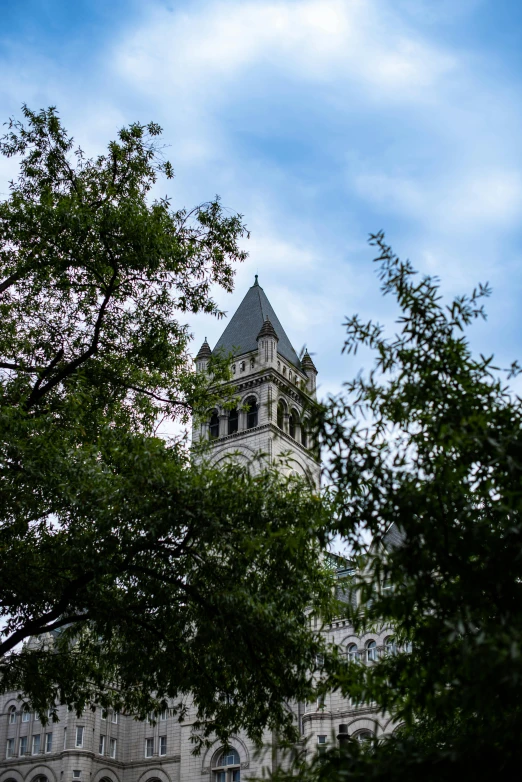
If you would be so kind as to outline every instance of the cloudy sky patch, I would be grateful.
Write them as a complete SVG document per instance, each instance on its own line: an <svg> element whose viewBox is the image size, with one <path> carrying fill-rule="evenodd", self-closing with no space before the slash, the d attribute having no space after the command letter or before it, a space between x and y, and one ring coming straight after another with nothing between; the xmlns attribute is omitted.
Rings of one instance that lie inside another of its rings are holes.
<svg viewBox="0 0 522 782"><path fill-rule="evenodd" d="M160 185L177 206L191 206L220 194L226 207L243 214L251 232L249 260L238 270L235 294L216 293L222 308L232 313L257 274L297 350L307 343L321 374L323 392L334 390L359 367L360 360L341 358L343 316L357 312L393 326L394 304L380 295L366 239L369 233L383 228L397 253L410 258L421 272L440 275L447 295L469 291L479 280L493 282L489 324L475 328L474 342L485 352L495 351L504 363L520 355L522 160L520 141L522 109L519 45L522 9L518 0L202 0L191 1L97 0L28 0L7 4L0 33L1 101L3 120L18 112L23 101L35 108L57 104L65 124L90 154L100 151L123 123L159 121L176 175L174 182ZM205 335L214 344L224 325L203 316L192 319L196 351ZM0 192L6 192L13 165L0 161Z"/></svg>

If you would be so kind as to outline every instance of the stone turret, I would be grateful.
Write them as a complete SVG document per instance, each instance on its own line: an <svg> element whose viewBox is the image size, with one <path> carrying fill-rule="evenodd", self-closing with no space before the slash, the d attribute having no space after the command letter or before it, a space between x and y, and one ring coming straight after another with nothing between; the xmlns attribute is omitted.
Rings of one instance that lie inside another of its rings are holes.
<svg viewBox="0 0 522 782"><path fill-rule="evenodd" d="M318 372L310 355L306 349L301 362L302 368L307 377L307 390L309 394L315 396L316 392L316 380Z"/></svg>
<svg viewBox="0 0 522 782"><path fill-rule="evenodd" d="M267 316L256 338L258 345L258 357L260 365L273 364L277 358L277 343L279 342L279 338L267 314Z"/></svg>
<svg viewBox="0 0 522 782"><path fill-rule="evenodd" d="M195 359L196 363L196 372L205 372L208 366L208 362L211 357L212 353L208 342L206 337Z"/></svg>

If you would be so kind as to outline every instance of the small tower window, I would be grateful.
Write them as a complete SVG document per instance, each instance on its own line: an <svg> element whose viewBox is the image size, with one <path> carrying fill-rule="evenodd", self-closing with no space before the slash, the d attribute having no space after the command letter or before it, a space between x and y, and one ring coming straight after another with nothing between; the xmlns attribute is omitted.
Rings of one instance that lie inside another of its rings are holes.
<svg viewBox="0 0 522 782"><path fill-rule="evenodd" d="M236 363L232 364L232 373L235 374L236 372L236 364L234 364Z"/></svg>
<svg viewBox="0 0 522 782"><path fill-rule="evenodd" d="M287 370L286 366L283 365L283 375L286 376L286 372Z"/></svg>
<svg viewBox="0 0 522 782"><path fill-rule="evenodd" d="M308 447L308 436L306 428L306 421L304 421L302 426L301 427L301 441L302 445L306 448Z"/></svg>
<svg viewBox="0 0 522 782"><path fill-rule="evenodd" d="M215 439L219 437L219 417L217 411L213 411L210 419L209 428L209 434L211 439Z"/></svg>
<svg viewBox="0 0 522 782"><path fill-rule="evenodd" d="M243 362L240 362L240 370L241 372L245 371L245 365L246 367L245 361L241 361Z"/></svg>
<svg viewBox="0 0 522 782"><path fill-rule="evenodd" d="M256 399L253 397L251 397L246 400L247 412L247 429L255 428L258 424L258 405Z"/></svg>
<svg viewBox="0 0 522 782"><path fill-rule="evenodd" d="M251 358L250 363L250 368L253 369L254 369L255 365L255 359L253 358Z"/></svg>
<svg viewBox="0 0 522 782"><path fill-rule="evenodd" d="M295 412L296 411L292 411L289 417L289 433L291 437L295 439L296 431L296 422L297 416Z"/></svg>
<svg viewBox="0 0 522 782"><path fill-rule="evenodd" d="M236 409L230 411L229 415L228 426L228 435L232 434L238 431L238 410Z"/></svg>
<svg viewBox="0 0 522 782"><path fill-rule="evenodd" d="M284 427L284 413L285 411L282 403L280 402L279 401L277 408L277 425L282 431Z"/></svg>

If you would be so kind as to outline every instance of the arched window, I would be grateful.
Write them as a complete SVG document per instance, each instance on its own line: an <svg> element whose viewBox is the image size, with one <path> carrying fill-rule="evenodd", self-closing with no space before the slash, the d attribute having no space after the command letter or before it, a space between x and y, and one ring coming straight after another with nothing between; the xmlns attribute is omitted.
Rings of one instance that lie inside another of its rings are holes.
<svg viewBox="0 0 522 782"><path fill-rule="evenodd" d="M377 661L377 646L375 640L371 640L366 643L367 655L367 661Z"/></svg>
<svg viewBox="0 0 522 782"><path fill-rule="evenodd" d="M219 752L212 766L213 776L212 782L240 782L240 758L238 753L233 747Z"/></svg>
<svg viewBox="0 0 522 782"><path fill-rule="evenodd" d="M8 724L12 724L16 723L16 706L12 705L14 706L9 707L8 712Z"/></svg>
<svg viewBox="0 0 522 782"><path fill-rule="evenodd" d="M358 649L356 644L354 643L353 643L348 646L347 651L347 659L354 662L358 660L359 659L358 654Z"/></svg>
<svg viewBox="0 0 522 782"><path fill-rule="evenodd" d="M238 431L238 410L236 409L230 411L229 415L228 426L228 434L232 434Z"/></svg>
<svg viewBox="0 0 522 782"><path fill-rule="evenodd" d="M247 429L255 428L258 424L258 405L256 399L253 397L249 397L246 401L245 405L247 408Z"/></svg>
<svg viewBox="0 0 522 782"><path fill-rule="evenodd" d="M282 430L284 430L284 417L286 412L286 408L283 402L279 400L277 407L277 426Z"/></svg>
<svg viewBox="0 0 522 782"><path fill-rule="evenodd" d="M396 653L397 649L395 639L393 636L390 636L385 639L384 647L385 645L386 654L388 655L392 655Z"/></svg>
<svg viewBox="0 0 522 782"><path fill-rule="evenodd" d="M216 410L214 410L211 415L210 419L209 428L209 434L211 439L219 438L219 417Z"/></svg>
<svg viewBox="0 0 522 782"><path fill-rule="evenodd" d="M363 730L358 732L352 737L354 738L359 742L363 743L364 742L370 741L373 739L373 735L371 731L365 730Z"/></svg>
<svg viewBox="0 0 522 782"><path fill-rule="evenodd" d="M308 440L307 425L308 425L306 420L304 420L301 427L301 441L302 445L306 448L308 447Z"/></svg>
<svg viewBox="0 0 522 782"><path fill-rule="evenodd" d="M24 722L30 722L31 718L31 713L27 706L25 704L22 709L22 714L21 721Z"/></svg>
<svg viewBox="0 0 522 782"><path fill-rule="evenodd" d="M296 433L296 428L297 420L298 420L296 411L292 410L289 417L289 433L292 438L295 439Z"/></svg>

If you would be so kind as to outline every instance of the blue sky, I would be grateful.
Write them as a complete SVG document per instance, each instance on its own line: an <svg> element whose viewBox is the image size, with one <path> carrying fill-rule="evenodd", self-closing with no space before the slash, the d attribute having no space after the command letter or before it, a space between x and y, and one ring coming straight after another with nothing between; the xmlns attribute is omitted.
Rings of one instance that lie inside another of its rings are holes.
<svg viewBox="0 0 522 782"><path fill-rule="evenodd" d="M397 254L410 258L421 272L440 275L446 295L469 291L480 280L493 286L488 322L473 329L473 344L483 352L495 352L502 364L520 356L522 265L522 62L521 58L522 4L519 0L205 0L195 2L127 0L0 0L0 103L2 120L18 112L23 101L33 108L56 104L68 129L89 153L99 152L120 126L136 120L160 122L177 178L165 188L176 206L192 206L219 193L226 207L243 213L251 232L249 260L238 270L235 294L216 293L221 307L232 314L256 273L297 350L306 343L319 369L322 392L334 391L368 359L341 359L343 317L355 312L391 325L395 314L391 302L382 299L366 241L369 232L384 229ZM214 345L224 325L204 316L191 319L196 351L205 335ZM14 172L12 160L0 162L0 194Z"/></svg>

